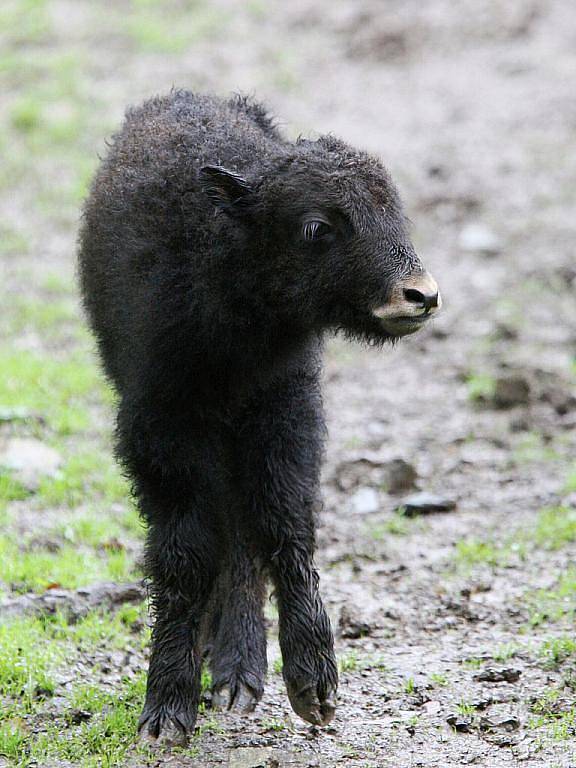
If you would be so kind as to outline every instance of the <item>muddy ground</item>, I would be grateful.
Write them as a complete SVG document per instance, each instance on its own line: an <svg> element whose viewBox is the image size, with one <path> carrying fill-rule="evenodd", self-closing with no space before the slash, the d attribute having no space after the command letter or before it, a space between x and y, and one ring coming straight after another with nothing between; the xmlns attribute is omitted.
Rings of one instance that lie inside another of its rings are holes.
<svg viewBox="0 0 576 768"><path fill-rule="evenodd" d="M251 716L203 715L210 724L195 741L195 753L153 758L151 764L177 766L330 766L410 768L417 766L568 767L576 764L576 689L571 646L550 658L550 641L571 637L576 593L561 578L570 571L575 551L576 343L575 173L576 169L576 12L568 0L355 1L213 2L208 30L178 51L126 47L105 19L106 3L54 1L49 8L57 27L49 45L82 50L88 61L85 87L109 125L120 118L124 105L176 85L203 90L252 92L267 102L288 135L332 132L383 157L403 194L418 251L441 285L446 309L431 329L386 351L361 349L336 338L329 345L325 379L325 400L330 433L324 477L324 509L319 520L318 557L322 590L336 629L341 666L340 709L332 726L320 732L291 716L280 675L274 672L277 644L271 641L271 673L263 702ZM22 190L2 200L3 213L34 232L29 252L5 255L3 267L12 290L27 292L29 269L71 272L74 259L74 217L38 216L26 206L27 192ZM456 502L455 510L408 516L396 511L416 489ZM121 673L143 659L140 651L128 661L119 653L110 662ZM397 472L400 458L416 471ZM142 756L131 756L126 764L143 765ZM109 418L97 424L102 433L111 428ZM270 636L275 637L274 610L270 611ZM187 16L184 2L173 13Z"/></svg>

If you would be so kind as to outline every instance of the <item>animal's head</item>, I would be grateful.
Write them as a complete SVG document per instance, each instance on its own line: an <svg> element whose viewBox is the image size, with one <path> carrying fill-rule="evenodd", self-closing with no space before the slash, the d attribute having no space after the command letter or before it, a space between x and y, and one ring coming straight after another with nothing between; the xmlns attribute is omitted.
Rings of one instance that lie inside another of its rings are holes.
<svg viewBox="0 0 576 768"><path fill-rule="evenodd" d="M332 137L324 137L315 142L299 141L295 152L271 164L257 178L245 179L220 167L209 166L202 169L203 186L211 201L224 212L250 256L246 266L253 279L249 281L259 300L269 311L271 321L278 317L310 327L332 327L374 341L398 338L416 331L438 312L442 302L436 282L424 268L411 243L398 194L387 172L376 159L352 149Z"/></svg>

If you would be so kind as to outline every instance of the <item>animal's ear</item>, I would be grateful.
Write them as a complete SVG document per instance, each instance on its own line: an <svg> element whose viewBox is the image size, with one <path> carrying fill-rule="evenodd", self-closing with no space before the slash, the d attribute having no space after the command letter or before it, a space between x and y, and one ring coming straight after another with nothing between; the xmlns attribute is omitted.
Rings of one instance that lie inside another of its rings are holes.
<svg viewBox="0 0 576 768"><path fill-rule="evenodd" d="M253 190L246 180L236 173L219 166L205 166L201 168L200 175L202 189L213 204L222 210L228 215L235 218L240 218L247 214L253 201Z"/></svg>

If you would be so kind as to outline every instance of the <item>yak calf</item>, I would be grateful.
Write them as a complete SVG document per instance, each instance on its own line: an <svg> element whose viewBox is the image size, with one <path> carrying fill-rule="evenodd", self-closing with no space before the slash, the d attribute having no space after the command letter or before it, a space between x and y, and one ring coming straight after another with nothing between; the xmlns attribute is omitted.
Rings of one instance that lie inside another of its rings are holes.
<svg viewBox="0 0 576 768"><path fill-rule="evenodd" d="M338 676L330 624L320 596L314 562L314 524L324 432L320 382L322 339L327 331L342 331L348 336L379 345L418 330L441 306L437 285L421 264L410 241L399 197L385 169L377 160L331 136L291 142L282 137L261 105L239 96L228 100L177 90L130 110L99 169L86 202L80 238L79 264L83 300L107 375L118 395L117 455L129 478L148 531L145 558L155 619L145 705L139 725L143 737L166 745L184 743L195 724L200 691L200 667L205 654L211 662L214 706L250 711L262 696L266 669L266 644L263 606L269 576L277 595L284 681L293 711L312 724L324 725L334 717Z"/></svg>

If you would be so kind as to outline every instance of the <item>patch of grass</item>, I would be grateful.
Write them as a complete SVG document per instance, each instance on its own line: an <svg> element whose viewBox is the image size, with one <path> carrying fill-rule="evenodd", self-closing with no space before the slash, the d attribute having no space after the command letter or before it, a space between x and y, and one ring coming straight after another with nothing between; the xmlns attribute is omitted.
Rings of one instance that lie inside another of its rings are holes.
<svg viewBox="0 0 576 768"><path fill-rule="evenodd" d="M364 670L374 670L385 671L387 667L383 659L380 655L366 655L360 656L356 650L350 650L343 653L338 656L338 668L340 673L353 672Z"/></svg>
<svg viewBox="0 0 576 768"><path fill-rule="evenodd" d="M57 272L53 272L45 275L41 280L39 285L40 289L48 293L63 296L67 296L76 293L76 288L75 283L72 277L67 277Z"/></svg>
<svg viewBox="0 0 576 768"><path fill-rule="evenodd" d="M489 399L494 395L496 383L495 378L491 375L484 373L470 373L466 378L466 383L469 399L473 402L480 402L484 400Z"/></svg>
<svg viewBox="0 0 576 768"><path fill-rule="evenodd" d="M576 492L576 469L569 473L564 489L564 493L569 493Z"/></svg>
<svg viewBox="0 0 576 768"><path fill-rule="evenodd" d="M540 651L540 655L543 660L544 666L549 668L556 669L567 660L576 656L576 639L570 636L565 635L547 640L542 644Z"/></svg>
<svg viewBox="0 0 576 768"><path fill-rule="evenodd" d="M98 500L108 505L126 500L129 495L128 485L113 462L98 451L90 451L71 456L56 477L43 480L40 485L38 492L43 502L50 506L59 506L76 507L87 500L91 502Z"/></svg>
<svg viewBox="0 0 576 768"><path fill-rule="evenodd" d="M494 567L508 566L514 557L525 560L529 551L535 549L557 550L570 543L576 541L576 511L565 507L544 508L539 514L534 524L523 528L506 538L480 540L476 538L465 539L457 542L454 558L456 565L465 568L483 565Z"/></svg>
<svg viewBox="0 0 576 768"><path fill-rule="evenodd" d="M0 254L6 256L15 256L24 255L28 253L30 249L30 244L26 235L9 225L0 222Z"/></svg>
<svg viewBox="0 0 576 768"><path fill-rule="evenodd" d="M261 726L264 731L280 732L286 730L286 722L279 718L264 718L261 723Z"/></svg>
<svg viewBox="0 0 576 768"><path fill-rule="evenodd" d="M456 549L455 560L457 565L467 568L479 565L485 565L494 567L506 565L510 562L511 552L510 547L503 543L498 544L493 541L472 538L459 541L456 545Z"/></svg>
<svg viewBox="0 0 576 768"><path fill-rule="evenodd" d="M220 10L212 8L204 1L196 0L188 6L186 15L175 17L168 3L158 7L153 3L145 3L139 2L125 20L125 30L141 51L153 53L176 54L184 52L187 48L217 32L221 33L228 22L228 16Z"/></svg>
<svg viewBox="0 0 576 768"><path fill-rule="evenodd" d="M26 499L31 494L28 490L8 473L4 473L0 466L0 514L5 513L10 503L14 501L18 501Z"/></svg>
<svg viewBox="0 0 576 768"><path fill-rule="evenodd" d="M449 680L446 674L440 673L433 673L430 675L430 679L433 684L439 687L444 687L449 684Z"/></svg>
<svg viewBox="0 0 576 768"><path fill-rule="evenodd" d="M482 667L485 661L484 659L475 657L469 657L471 658L464 659L462 663L467 667L473 669L478 669Z"/></svg>
<svg viewBox="0 0 576 768"><path fill-rule="evenodd" d="M52 692L56 689L53 674L56 665L63 657L61 648L51 643L46 635L44 624L41 619L19 619L6 623L0 624L0 697L12 697L17 700L17 710L26 713L33 711L35 699L39 691ZM3 711L10 713L13 708L8 702L4 702Z"/></svg>
<svg viewBox="0 0 576 768"><path fill-rule="evenodd" d="M3 32L4 39L3 43L15 48L24 44L36 43L46 39L50 32L50 26L47 11L47 0L3 0L0 10L0 28Z"/></svg>
<svg viewBox="0 0 576 768"><path fill-rule="evenodd" d="M341 654L338 658L338 668L340 673L355 672L360 669L360 660L356 651L352 650Z"/></svg>
<svg viewBox="0 0 576 768"><path fill-rule="evenodd" d="M476 710L474 705L466 700L462 699L456 706L457 711L464 717L469 717L474 715Z"/></svg>
<svg viewBox="0 0 576 768"><path fill-rule="evenodd" d="M576 541L576 509L572 509L565 507L553 507L542 510L539 514L536 526L531 536L532 540L538 546L550 550L557 550L569 543Z"/></svg>
<svg viewBox="0 0 576 768"><path fill-rule="evenodd" d="M508 661L516 656L518 652L519 648L517 644L513 643L507 643L496 647L492 653L492 658L496 661L502 663Z"/></svg>
<svg viewBox="0 0 576 768"><path fill-rule="evenodd" d="M67 355L65 359L59 360L51 356L26 351L0 350L0 404L2 408L22 407L38 413L46 419L51 428L64 435L79 431L87 427L90 422L86 404L104 400L106 387L94 364L81 355Z"/></svg>
<svg viewBox="0 0 576 768"><path fill-rule="evenodd" d="M405 694L411 695L415 693L416 688L414 680L411 676L406 681L403 689Z"/></svg>
<svg viewBox="0 0 576 768"><path fill-rule="evenodd" d="M533 431L524 436L515 446L512 451L512 457L516 463L525 463L550 462L558 460L560 456L556 449L543 439L542 435Z"/></svg>
<svg viewBox="0 0 576 768"><path fill-rule="evenodd" d="M84 703L93 716L87 721L64 730L57 725L49 726L46 732L35 735L30 748L30 757L39 762L50 758L72 761L88 768L105 765L109 766L120 765L133 743L138 718L143 704L146 682L146 676L143 671L131 678L124 677L121 684L112 691L104 691L94 686L86 686L76 694L74 701Z"/></svg>
<svg viewBox="0 0 576 768"><path fill-rule="evenodd" d="M62 643L70 643L84 651L105 646L110 649L123 649L134 642L134 635L135 631L141 632L140 642L142 646L148 642L150 633L145 621L147 613L145 605L126 604L113 612L98 610L91 611L83 618L70 624L65 616L59 614L51 618L45 629L51 638Z"/></svg>
<svg viewBox="0 0 576 768"><path fill-rule="evenodd" d="M281 657L279 657L274 660L272 667L274 673L278 675L282 675L283 667L283 661Z"/></svg>
<svg viewBox="0 0 576 768"><path fill-rule="evenodd" d="M274 84L279 90L287 92L293 91L299 86L299 79L296 72L295 65L295 61L290 50L284 51L275 49L269 53L268 69L271 73L272 80Z"/></svg>
<svg viewBox="0 0 576 768"><path fill-rule="evenodd" d="M61 327L79 324L79 318L78 309L74 300L66 299L45 301L18 298L13 301L3 299L7 315L7 332L11 335L17 335L26 330L33 330L44 338L48 335L58 331Z"/></svg>
<svg viewBox="0 0 576 768"><path fill-rule="evenodd" d="M0 724L0 756L8 758L15 761L19 761L25 758L29 741L29 735L24 728L20 721L16 720Z"/></svg>
<svg viewBox="0 0 576 768"><path fill-rule="evenodd" d="M554 588L542 589L528 593L525 598L530 608L530 623L533 627L543 624L546 620L558 621L564 616L576 613L576 572L575 568L570 568L560 575Z"/></svg>
<svg viewBox="0 0 576 768"><path fill-rule="evenodd" d="M389 535L404 536L413 531L417 521L410 520L400 511L395 513L388 519L381 523L371 525L367 527L367 533L373 540L380 541L386 539Z"/></svg>
<svg viewBox="0 0 576 768"><path fill-rule="evenodd" d="M94 611L70 625L63 615L17 618L0 623L0 697L2 704L0 711L0 755L19 761L18 765L45 765L47 760L58 759L93 767L120 765L127 750L132 747L136 730L136 721L143 702L145 683L144 671L109 688L99 684L68 681L59 689L61 670L74 668L75 661L104 647L111 650L133 647L135 638L147 643L149 633L142 621L145 611L144 606L124 605L114 614ZM43 699L56 693L67 700L68 710L80 709L90 715L89 721L76 726L70 719L64 728L61 719L43 718L44 727L28 734L24 719L39 714L43 708Z"/></svg>
<svg viewBox="0 0 576 768"><path fill-rule="evenodd" d="M563 741L574 738L576 734L576 707L568 706L560 697L558 689L549 689L531 705L531 710L537 717L531 719L528 724L529 728L534 729L545 728L546 738L555 741Z"/></svg>
<svg viewBox="0 0 576 768"><path fill-rule="evenodd" d="M0 581L10 585L16 592L35 591L42 591L54 584L64 588L75 588L97 581L127 581L137 577L131 557L123 550L105 550L97 552L88 549L82 550L74 546L66 545L55 551L42 548L36 549L24 549L10 537L3 534L0 538Z"/></svg>

